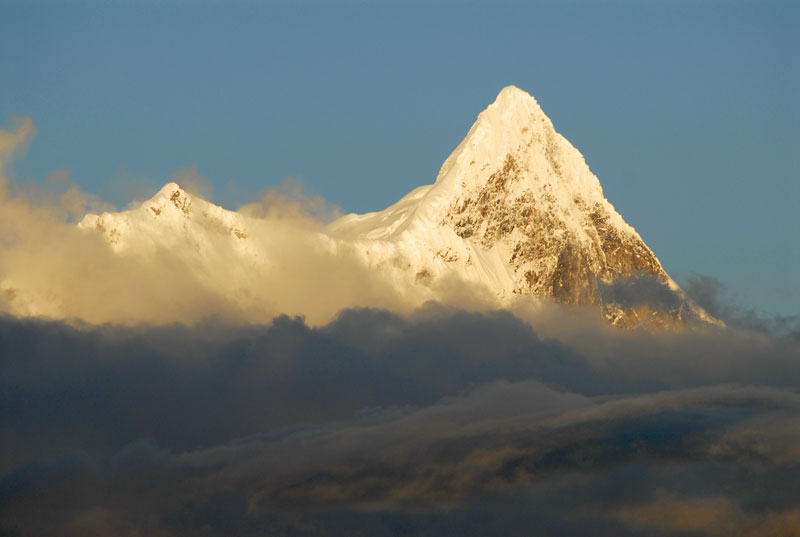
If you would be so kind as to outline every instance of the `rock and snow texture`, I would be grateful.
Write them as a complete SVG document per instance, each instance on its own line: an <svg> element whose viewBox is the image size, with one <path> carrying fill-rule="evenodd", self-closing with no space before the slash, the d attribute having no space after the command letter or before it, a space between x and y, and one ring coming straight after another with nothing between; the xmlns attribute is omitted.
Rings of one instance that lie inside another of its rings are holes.
<svg viewBox="0 0 800 537"><path fill-rule="evenodd" d="M222 239L234 250L243 254L257 256L258 252L251 249L251 244L244 240L249 237L248 218L234 211L229 211L188 193L173 182L169 182L155 196L135 209L117 213L88 214L77 224L80 229L93 229L103 233L110 246L117 252L132 252L149 254L158 249L166 249L178 253L189 250L200 256L212 255Z"/></svg>
<svg viewBox="0 0 800 537"><path fill-rule="evenodd" d="M582 155L559 133L531 95L511 85L502 90L493 104L480 114L463 141L445 161L434 184L417 188L385 211L343 217L329 227L334 236L358 242L366 260L379 268L405 267L422 283L456 272L464 279L485 285L504 305L521 294L553 299L560 303L601 305L604 315L614 324L667 323L673 320L707 317L702 310L687 299L637 233L605 199L598 179L589 169Z"/></svg>
<svg viewBox="0 0 800 537"><path fill-rule="evenodd" d="M87 214L78 224L78 228L90 232L101 232L112 250L133 266L141 266L143 270L157 271L151 261L158 261L159 266L168 265L172 271L185 270L185 279L195 281L200 286L224 297L236 309L252 309L253 300L264 300L262 277L275 272L276 261L271 253L281 249L275 245L274 234L267 233L263 222L239 212L227 210L187 192L174 182L169 182L154 197L132 209L117 213Z"/></svg>
<svg viewBox="0 0 800 537"><path fill-rule="evenodd" d="M500 307L521 299L552 299L558 303L597 306L611 323L622 325L662 325L685 320L712 320L691 302L668 276L651 250L606 200L597 177L590 171L581 154L559 133L531 95L511 85L501 91L494 103L481 113L463 141L445 161L434 184L417 188L386 210L362 215L350 214L330 224L319 237L325 248L354 250L366 264L403 284L432 289L426 297L436 299L436 281L453 277L489 291ZM153 198L131 211L86 216L78 226L102 232L113 249L119 252L134 250L141 253L157 249L190 252L194 263L203 264L223 247L232 262L267 267L281 261L250 235L258 228L250 218L189 195L171 182Z"/></svg>

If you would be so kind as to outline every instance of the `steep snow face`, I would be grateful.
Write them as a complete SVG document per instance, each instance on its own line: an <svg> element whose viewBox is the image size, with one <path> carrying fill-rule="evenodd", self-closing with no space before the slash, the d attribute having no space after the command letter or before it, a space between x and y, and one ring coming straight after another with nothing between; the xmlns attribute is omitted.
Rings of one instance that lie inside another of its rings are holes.
<svg viewBox="0 0 800 537"><path fill-rule="evenodd" d="M501 91L494 103L481 113L463 141L445 161L433 185L420 187L383 212L345 216L329 226L330 235L357 243L366 262L384 270L409 273L422 284L452 274L487 287L503 305L522 294L553 299L560 303L598 305L613 324L665 323L686 318L707 318L700 308L691 303L663 269L658 259L604 197L599 181L586 164L582 155L559 133L531 95L511 85Z"/></svg>

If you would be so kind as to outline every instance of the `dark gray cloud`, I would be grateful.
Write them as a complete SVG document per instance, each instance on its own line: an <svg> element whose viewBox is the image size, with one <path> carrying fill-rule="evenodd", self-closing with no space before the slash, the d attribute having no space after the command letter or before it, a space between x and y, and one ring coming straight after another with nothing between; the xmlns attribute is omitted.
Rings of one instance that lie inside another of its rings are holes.
<svg viewBox="0 0 800 537"><path fill-rule="evenodd" d="M527 323L507 312L470 313L431 306L408 318L379 310L348 310L327 326L312 329L302 319L279 317L269 326L244 326L90 327L8 318L0 320L0 437L13 440L0 443L0 535L529 535L532 530L551 535L784 535L800 521L800 433L800 347L794 339L728 329L662 333L626 332L580 324L556 340L537 336L536 317Z"/></svg>
<svg viewBox="0 0 800 537"><path fill-rule="evenodd" d="M680 294L671 289L659 278L651 273L641 272L630 277L624 278L616 278L608 283L600 283L599 289L604 303L616 303L625 308L633 308L644 305L648 306L658 311L667 311L680 309L684 301Z"/></svg>
<svg viewBox="0 0 800 537"><path fill-rule="evenodd" d="M751 308L747 308L733 303L727 296L727 291L724 285L714 277L700 274L693 274L688 278L684 288L687 294L712 315L734 328L787 337L800 341L800 314L792 315L780 315L766 316Z"/></svg>
<svg viewBox="0 0 800 537"><path fill-rule="evenodd" d="M0 411L2 432L17 435L17 442L0 446L0 467L8 467L33 450L72 447L82 449L114 451L129 442L149 437L174 450L211 444L278 427L348 418L362 408L430 405L443 396L460 393L475 385L493 380L565 376L561 371L576 366L578 359L560 343L540 341L527 325L507 313L475 314L456 312L434 318L407 319L382 311L356 310L343 313L335 322L321 329L311 329L299 318L280 317L267 327L241 327L208 324L191 329L183 326L143 328L74 328L63 324L7 319L0 323L0 363L2 383Z"/></svg>

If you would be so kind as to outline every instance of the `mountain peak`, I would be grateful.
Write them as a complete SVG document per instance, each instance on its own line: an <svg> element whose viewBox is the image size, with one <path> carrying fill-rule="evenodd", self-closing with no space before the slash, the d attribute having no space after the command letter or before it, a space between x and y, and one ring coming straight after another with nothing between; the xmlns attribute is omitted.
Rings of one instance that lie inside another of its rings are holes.
<svg viewBox="0 0 800 537"><path fill-rule="evenodd" d="M87 214L78 224L78 228L100 231L116 251L132 251L149 254L158 249L182 249L185 244L191 245L192 255L199 253L205 255L214 250L216 241L228 240L237 248L242 247L239 243L248 237L246 218L232 211L228 211L186 191L175 182L170 180L155 195L137 207L119 213Z"/></svg>
<svg viewBox="0 0 800 537"><path fill-rule="evenodd" d="M574 197L580 197L592 202L603 198L602 189L597 179L589 170L580 152L555 130L553 124L530 93L512 85L502 89L492 103L480 113L466 136L444 163L437 178L437 191L447 197L457 195L462 188L482 188L494 173L505 168L507 163L512 163L525 173L518 174L522 184L536 189L549 188L563 201L566 208L572 205Z"/></svg>
<svg viewBox="0 0 800 537"><path fill-rule="evenodd" d="M546 298L562 303L599 306L606 318L614 324L661 323L708 316L687 299L634 229L628 225L604 196L599 180L590 170L580 152L558 133L533 96L512 85L501 89L494 102L481 112L464 139L444 162L434 185L418 188L384 211L362 215L349 215L332 224L330 230L341 237L362 240L366 258L403 265L395 260L402 258L417 281L429 283L454 272L465 280L486 285L505 304L522 294ZM669 299L663 304L629 303L625 285L650 285Z"/></svg>
<svg viewBox="0 0 800 537"><path fill-rule="evenodd" d="M480 113L469 132L444 163L435 184L418 187L386 210L362 215L347 215L330 224L317 238L321 247L356 252L366 265L379 271L417 299L440 299L453 281L468 282L496 297L498 306L508 305L525 296L569 304L597 307L611 323L624 326L663 325L690 319L710 319L682 293L641 238L604 197L598 178L591 172L579 151L557 132L532 95L514 86L502 88L494 102ZM266 271L278 261L281 252L270 250L262 226L243 214L226 210L188 193L172 180L140 207L119 213L85 216L78 227L101 232L115 251L135 252L145 256L168 252L182 257L213 282L220 271L210 260L220 260L245 270ZM225 284L243 289L261 275L257 272L225 280Z"/></svg>
<svg viewBox="0 0 800 537"><path fill-rule="evenodd" d="M538 120L545 116L539 104L533 95L515 86L511 85L503 88L498 94L493 103L489 105L479 117L484 116L490 116L491 122L497 126L512 123L528 123L532 120Z"/></svg>
<svg viewBox="0 0 800 537"><path fill-rule="evenodd" d="M173 182L167 182L159 191L156 196L163 194L171 194L175 191L182 191L181 187L177 183Z"/></svg>
<svg viewBox="0 0 800 537"><path fill-rule="evenodd" d="M161 210L165 208L176 210L180 213L187 215L191 212L193 201L192 197L176 183L171 181L165 184L151 199L147 201L142 205L151 207L155 214L161 214Z"/></svg>
<svg viewBox="0 0 800 537"><path fill-rule="evenodd" d="M155 201L163 199L171 199L174 197L186 198L188 195L186 191L180 187L177 183L170 181L165 184L151 199L151 201Z"/></svg>
<svg viewBox="0 0 800 537"><path fill-rule="evenodd" d="M521 102L530 101L538 105L535 98L529 93L513 85L509 85L501 89L496 98L493 104L500 105L504 105Z"/></svg>

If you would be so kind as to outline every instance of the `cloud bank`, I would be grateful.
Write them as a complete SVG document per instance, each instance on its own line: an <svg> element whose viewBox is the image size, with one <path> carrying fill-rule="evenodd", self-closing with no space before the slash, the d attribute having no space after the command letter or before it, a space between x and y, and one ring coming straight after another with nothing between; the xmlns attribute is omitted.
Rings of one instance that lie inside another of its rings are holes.
<svg viewBox="0 0 800 537"><path fill-rule="evenodd" d="M790 536L800 532L800 330L793 317L767 320L727 304L715 279L697 276L686 291L729 326L698 331L655 333L614 330L581 309L520 303L510 311L491 311L485 298L446 281L436 292L449 299L450 307L433 304L362 266L347 253L315 248L313 236L336 211L288 186L240 209L269 229L285 264L265 279L254 278L250 296L233 295L224 287L225 255L217 267L220 286L208 286L183 258L160 251L141 260L113 254L99 235L78 232L74 224L87 211L106 210L102 202L71 184L66 171L56 171L45 189L13 182L0 174L0 439L0 535L101 536L325 535L651 535ZM0 158L4 165L34 134L32 122L21 120L13 130L0 130ZM635 280L604 291L632 300L655 293L646 280ZM200 192L210 185L191 168L177 173Z"/></svg>
<svg viewBox="0 0 800 537"><path fill-rule="evenodd" d="M508 312L478 313L430 307L409 317L373 309L347 310L327 326L311 327L299 318L279 317L270 325L227 325L77 328L59 323L7 318L0 322L0 421L3 438L14 438L0 447L0 511L6 533L61 535L328 535L529 534L531 526L560 535L684 535L728 535L789 534L795 529L800 496L794 484L800 475L800 348L795 340L730 331L639 335L606 329L592 336L596 346L582 349L583 331L558 340L539 337L532 325Z"/></svg>

